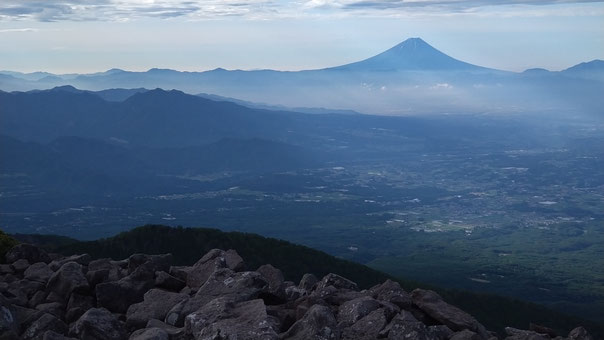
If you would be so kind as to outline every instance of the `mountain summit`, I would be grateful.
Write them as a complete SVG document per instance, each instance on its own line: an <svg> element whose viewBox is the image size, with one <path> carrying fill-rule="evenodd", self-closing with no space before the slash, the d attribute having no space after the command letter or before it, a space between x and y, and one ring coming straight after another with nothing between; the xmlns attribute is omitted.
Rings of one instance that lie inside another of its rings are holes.
<svg viewBox="0 0 604 340"><path fill-rule="evenodd" d="M436 49L420 38L409 38L401 43L373 57L357 62L337 67L331 68L333 70L362 71L396 71L400 70L409 71L436 71L471 70L478 70L483 68L453 58Z"/></svg>

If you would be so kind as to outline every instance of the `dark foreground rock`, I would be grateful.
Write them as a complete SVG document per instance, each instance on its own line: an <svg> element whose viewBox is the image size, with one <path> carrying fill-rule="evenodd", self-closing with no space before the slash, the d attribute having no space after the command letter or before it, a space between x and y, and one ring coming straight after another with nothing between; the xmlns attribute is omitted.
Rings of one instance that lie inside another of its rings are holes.
<svg viewBox="0 0 604 340"><path fill-rule="evenodd" d="M418 289L409 294L396 282L390 280L361 292L353 281L332 273L320 279L311 274L305 274L299 284L287 281L280 270L267 263L254 271L246 271L245 263L236 251L215 249L202 256L192 267L172 266L170 254L149 255L135 254L124 260L100 259L94 260L87 254L66 257L50 256L43 250L31 245L21 244L7 253L8 264L0 265L0 340L255 340L308 340L485 340L493 338L492 334L471 315L445 301L434 291ZM595 340L583 327L574 328L566 337L558 336L552 329L531 323L529 331L507 327L505 340Z"/></svg>

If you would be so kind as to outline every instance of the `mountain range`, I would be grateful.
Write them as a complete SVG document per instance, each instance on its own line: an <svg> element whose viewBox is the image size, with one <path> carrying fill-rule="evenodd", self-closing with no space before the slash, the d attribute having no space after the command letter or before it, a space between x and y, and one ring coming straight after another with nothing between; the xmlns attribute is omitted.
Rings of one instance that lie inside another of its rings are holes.
<svg viewBox="0 0 604 340"><path fill-rule="evenodd" d="M411 38L377 55L358 62L330 68L292 72L268 70L254 70L250 71L217 69L201 72L183 72L167 69L151 69L145 72L134 72L116 69L90 74L67 74L61 75L39 72L25 74L7 71L0 72L0 89L7 91L26 91L36 89L47 89L64 85L72 85L81 89L98 91L114 88L153 88L178 89L191 94L204 93L259 103L289 107L313 107L359 111L366 113L391 114L484 112L555 111L568 111L599 115L604 100L599 94L604 91L604 61L598 60L579 64L558 72L541 69L533 69L518 73L480 67L453 58L438 50L419 38Z"/></svg>

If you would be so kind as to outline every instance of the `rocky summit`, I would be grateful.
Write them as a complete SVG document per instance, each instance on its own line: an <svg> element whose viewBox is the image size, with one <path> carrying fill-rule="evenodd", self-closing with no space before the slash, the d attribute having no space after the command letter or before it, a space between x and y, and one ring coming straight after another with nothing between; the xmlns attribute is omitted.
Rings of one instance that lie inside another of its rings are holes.
<svg viewBox="0 0 604 340"><path fill-rule="evenodd" d="M135 254L124 260L93 259L87 254L64 257L27 244L19 244L6 253L7 264L0 265L0 340L65 340L70 339L93 340L236 340L267 339L362 340L379 339L402 340L496 340L498 335L487 329L474 317L445 301L434 291L417 289L408 294L397 282L387 281L368 290L359 290L354 282L336 274L329 274L320 279L307 273L298 284L286 280L280 270L267 263L252 272L235 250L211 250L191 267L173 266L171 254L152 255ZM507 340L544 340L548 339L591 340L591 336L581 327L574 328L566 338L543 326L531 325L530 330L506 328Z"/></svg>

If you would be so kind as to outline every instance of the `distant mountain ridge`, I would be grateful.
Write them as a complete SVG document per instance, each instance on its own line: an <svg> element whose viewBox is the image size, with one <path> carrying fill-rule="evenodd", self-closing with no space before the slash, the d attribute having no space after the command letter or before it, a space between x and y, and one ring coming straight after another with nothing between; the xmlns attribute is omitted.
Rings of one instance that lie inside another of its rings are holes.
<svg viewBox="0 0 604 340"><path fill-rule="evenodd" d="M96 73L57 75L41 72L27 74L0 70L0 91L23 91L52 88L57 86L72 85L80 89L98 91L117 88L128 89L154 88L177 89L191 94L204 93L251 103L264 103L273 107L308 108L327 108L344 112L356 112L393 115L407 115L427 113L474 113L491 112L500 113L541 111L545 108L562 112L579 112L599 117L604 100L600 93L604 91L604 61L597 60L573 66L559 72L543 70L517 73L482 67L453 58L435 48L420 38L411 38L377 55L358 62L329 68L289 72L270 70L226 70L222 68L200 72L186 72L154 68L144 72L134 72L116 69ZM106 97L117 102L132 95L123 91L106 93Z"/></svg>

